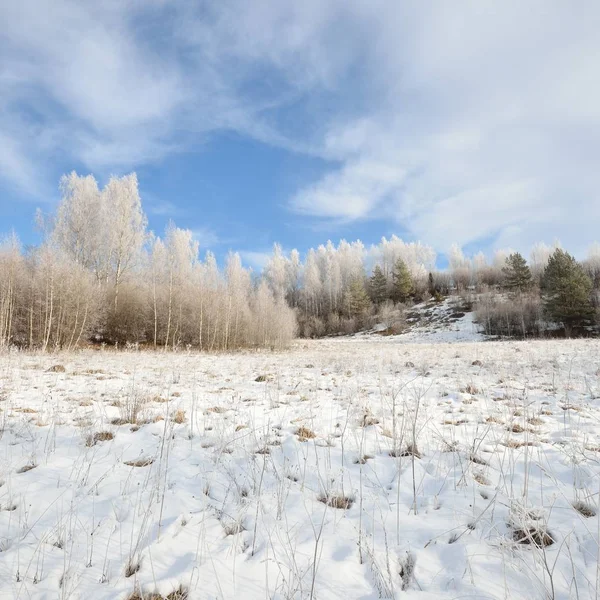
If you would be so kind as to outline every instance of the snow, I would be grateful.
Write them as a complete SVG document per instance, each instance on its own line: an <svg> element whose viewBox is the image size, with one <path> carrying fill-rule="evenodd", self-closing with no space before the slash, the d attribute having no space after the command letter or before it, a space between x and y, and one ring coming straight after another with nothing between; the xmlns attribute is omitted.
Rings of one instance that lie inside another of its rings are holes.
<svg viewBox="0 0 600 600"><path fill-rule="evenodd" d="M295 599L458 598L593 598L600 573L598 516L584 516L572 506L579 501L583 511L597 512L600 481L600 342L595 340L516 342L397 343L397 338L371 337L298 342L288 352L221 355L96 351L49 355L11 353L0 355L0 598L125 599L135 591L168 595L182 585L191 598ZM514 541L517 527L549 534L554 543L545 547ZM352 506L337 509L323 502L338 496ZM127 412L137 412L138 424L118 424ZM115 438L91 443L99 432L110 432ZM404 452L414 440L420 457ZM58 364L65 372L48 370Z"/></svg>
<svg viewBox="0 0 600 600"><path fill-rule="evenodd" d="M431 301L420 303L416 305L408 311L409 316L406 331L392 336L384 336L388 342L393 341L397 343L458 343L484 341L486 337L474 321L475 316L474 312L468 312L462 308L460 298L456 297L449 297L438 303ZM378 324L370 331L357 334L354 338L371 340L378 339L387 328L386 324Z"/></svg>

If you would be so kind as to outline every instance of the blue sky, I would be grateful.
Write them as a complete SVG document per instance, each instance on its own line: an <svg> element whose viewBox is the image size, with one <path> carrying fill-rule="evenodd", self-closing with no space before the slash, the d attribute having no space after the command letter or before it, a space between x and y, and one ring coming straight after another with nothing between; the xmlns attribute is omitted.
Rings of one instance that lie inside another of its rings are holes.
<svg viewBox="0 0 600 600"><path fill-rule="evenodd" d="M279 0L188 2L153 0L108 1L24 0L0 5L0 233L14 228L25 243L34 243L33 217L36 206L50 212L58 199L58 180L64 172L93 173L102 184L111 175L137 171L150 227L160 233L169 219L194 231L202 246L222 255L229 249L239 250L246 262L256 266L274 242L302 251L331 239L360 239L368 245L394 233L409 241L422 240L443 253L454 241L473 251L509 247L525 251L536 241L559 241L578 255L600 236L600 69L600 5L595 2L467 2L307 0L292 3Z"/></svg>

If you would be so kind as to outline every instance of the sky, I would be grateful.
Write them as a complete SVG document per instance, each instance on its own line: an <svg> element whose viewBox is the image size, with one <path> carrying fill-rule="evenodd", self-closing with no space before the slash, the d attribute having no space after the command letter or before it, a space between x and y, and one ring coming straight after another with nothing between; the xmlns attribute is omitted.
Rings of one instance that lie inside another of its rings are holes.
<svg viewBox="0 0 600 600"><path fill-rule="evenodd" d="M34 209L51 213L59 200L58 181L64 172L92 173L102 185L113 175L137 172L150 228L160 234L169 220L194 232L202 248L221 255L233 248L252 266L260 266L274 242L303 251L331 239L361 240L368 245L394 233L405 240L426 242L443 254L455 242L473 252L509 247L526 252L535 241L559 242L578 256L600 236L600 3L593 1L541 1L315 0L222 0L215 2L164 0L23 0L0 3L0 234L14 229L25 244L36 243Z"/></svg>

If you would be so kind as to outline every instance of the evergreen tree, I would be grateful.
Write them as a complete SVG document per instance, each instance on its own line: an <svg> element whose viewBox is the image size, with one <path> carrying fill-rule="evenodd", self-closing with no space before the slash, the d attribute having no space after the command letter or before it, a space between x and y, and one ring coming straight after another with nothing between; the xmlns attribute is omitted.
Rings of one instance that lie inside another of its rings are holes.
<svg viewBox="0 0 600 600"><path fill-rule="evenodd" d="M369 282L371 300L378 305L385 301L388 295L387 290L387 280L380 266L376 264Z"/></svg>
<svg viewBox="0 0 600 600"><path fill-rule="evenodd" d="M544 295L544 309L548 318L554 322L563 324L566 334L569 335L574 327L579 327L586 323L592 317L594 312L591 299L592 282L577 261L569 253L557 248L550 257L542 278L542 287Z"/></svg>
<svg viewBox="0 0 600 600"><path fill-rule="evenodd" d="M402 259L398 259L394 265L393 276L393 300L399 302L406 302L414 293L414 284L410 272Z"/></svg>
<svg viewBox="0 0 600 600"><path fill-rule="evenodd" d="M365 287L363 279L358 277L352 279L346 292L346 305L348 315L353 318L362 317L368 311L370 304L370 300Z"/></svg>
<svg viewBox="0 0 600 600"><path fill-rule="evenodd" d="M530 288L532 284L532 277L530 269L525 260L520 253L513 253L506 258L505 265L502 269L504 280L504 286L511 291L518 291L523 292Z"/></svg>

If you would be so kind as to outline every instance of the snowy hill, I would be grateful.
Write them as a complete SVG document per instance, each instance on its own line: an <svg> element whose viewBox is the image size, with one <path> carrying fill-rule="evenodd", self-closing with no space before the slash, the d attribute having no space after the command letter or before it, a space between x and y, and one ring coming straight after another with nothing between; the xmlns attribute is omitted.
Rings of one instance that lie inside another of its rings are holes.
<svg viewBox="0 0 600 600"><path fill-rule="evenodd" d="M484 341L487 337L480 332L479 327L474 322L474 314L461 298L454 296L445 299L441 302L429 301L417 304L408 310L406 314L406 330L396 335L386 335L386 325L380 324L371 330L360 334L355 337L363 337L370 340L383 337L402 343L451 343Z"/></svg>

